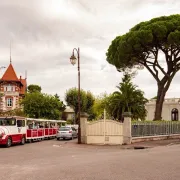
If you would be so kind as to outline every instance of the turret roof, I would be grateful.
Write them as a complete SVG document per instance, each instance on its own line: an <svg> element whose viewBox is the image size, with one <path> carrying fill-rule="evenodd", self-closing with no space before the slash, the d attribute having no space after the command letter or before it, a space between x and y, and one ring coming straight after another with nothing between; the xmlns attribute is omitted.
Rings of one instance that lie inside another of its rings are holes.
<svg viewBox="0 0 180 180"><path fill-rule="evenodd" d="M8 81L19 81L19 80L14 69L12 65L12 63L10 63L7 69L1 79L1 80Z"/></svg>

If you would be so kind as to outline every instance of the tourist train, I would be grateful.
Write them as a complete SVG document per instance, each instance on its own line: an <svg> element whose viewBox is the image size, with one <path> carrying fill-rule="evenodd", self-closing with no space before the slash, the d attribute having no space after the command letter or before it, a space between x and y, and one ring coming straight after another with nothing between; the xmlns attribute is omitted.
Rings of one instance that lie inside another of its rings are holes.
<svg viewBox="0 0 180 180"><path fill-rule="evenodd" d="M66 121L62 120L50 120L42 119L28 118L16 116L11 116L13 117L0 117L0 145L6 145L4 146L9 147L13 144L19 144L24 145L26 142L39 141L46 139L56 138L58 129L61 125L62 123L66 123Z"/></svg>

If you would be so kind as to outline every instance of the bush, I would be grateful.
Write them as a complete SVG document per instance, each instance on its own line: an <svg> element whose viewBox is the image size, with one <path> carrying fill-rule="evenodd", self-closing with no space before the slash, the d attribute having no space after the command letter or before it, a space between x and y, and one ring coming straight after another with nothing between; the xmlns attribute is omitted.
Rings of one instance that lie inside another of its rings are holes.
<svg viewBox="0 0 180 180"><path fill-rule="evenodd" d="M73 124L73 120L71 119L69 119L65 122L68 124Z"/></svg>

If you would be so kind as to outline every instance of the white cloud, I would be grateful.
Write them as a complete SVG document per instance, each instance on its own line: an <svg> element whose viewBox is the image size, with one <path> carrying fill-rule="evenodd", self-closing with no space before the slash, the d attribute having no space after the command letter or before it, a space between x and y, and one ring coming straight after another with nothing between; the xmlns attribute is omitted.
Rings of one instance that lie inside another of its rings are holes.
<svg viewBox="0 0 180 180"><path fill-rule="evenodd" d="M81 57L81 87L86 90L90 90L95 94L99 94L106 91L110 93L116 89L116 85L121 81L122 74L116 71L115 67L107 63L105 54L112 40L118 35L128 32L131 27L140 22L148 20L154 17L179 13L179 1L171 0L153 0L149 1L139 0L132 0L128 1L122 0L93 0L89 1L85 0L38 0L40 1L32 0L1 0L0 6L1 26L0 31L1 47L0 59L1 65L8 66L9 60L9 43L12 39L12 57L13 63L18 75L24 75L26 69L28 72L28 83L38 84L42 86L43 91L52 94L58 93L63 99L66 89L73 87L77 87L77 65L73 66L70 63L69 58L74 47L80 47ZM156 83L152 76L145 70L139 72L134 81L138 86L144 90L147 97L152 97L156 95L157 88ZM167 97L179 96L180 87L178 87L178 75L174 80L172 85L168 92ZM1 74L4 73L2 69Z"/></svg>

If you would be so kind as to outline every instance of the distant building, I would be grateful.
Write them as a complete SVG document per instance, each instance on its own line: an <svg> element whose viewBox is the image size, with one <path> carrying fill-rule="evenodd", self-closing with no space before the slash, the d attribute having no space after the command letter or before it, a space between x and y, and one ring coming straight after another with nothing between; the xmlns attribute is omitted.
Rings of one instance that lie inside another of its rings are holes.
<svg viewBox="0 0 180 180"><path fill-rule="evenodd" d="M63 113L63 119L68 120L74 120L75 116L75 112L74 112L73 108L67 106Z"/></svg>
<svg viewBox="0 0 180 180"><path fill-rule="evenodd" d="M10 60L10 63L8 67L0 80L0 89L1 97L0 106L0 110L3 112L11 110L18 108L20 108L20 103L19 105L20 100L24 97L27 87L27 85L26 78L23 79L21 76L18 78L11 62Z"/></svg>
<svg viewBox="0 0 180 180"><path fill-rule="evenodd" d="M179 121L180 119L179 115L180 109L180 98L167 98L169 99L165 99L163 104L162 115L162 120L166 120ZM150 100L146 105L146 107L147 113L146 120L153 120L155 111L156 99L154 99Z"/></svg>

